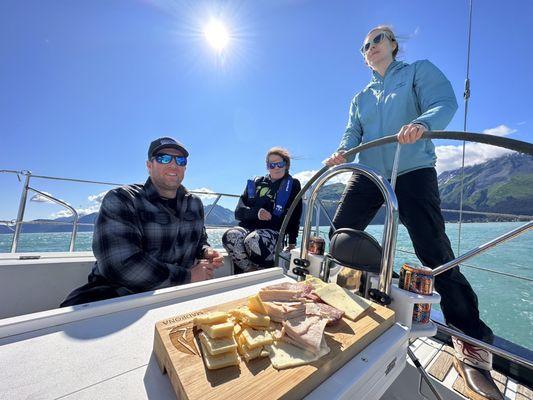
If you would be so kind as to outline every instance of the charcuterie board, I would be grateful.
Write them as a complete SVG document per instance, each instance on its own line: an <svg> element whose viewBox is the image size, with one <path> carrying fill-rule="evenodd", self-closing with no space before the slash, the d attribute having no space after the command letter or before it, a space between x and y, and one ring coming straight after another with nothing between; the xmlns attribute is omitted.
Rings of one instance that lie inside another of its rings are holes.
<svg viewBox="0 0 533 400"><path fill-rule="evenodd" d="M255 359L248 362L241 360L240 365L209 371L204 364L196 332L193 328L193 317L211 311L228 311L246 303L246 298L170 318L157 322L155 327L154 352L158 363L163 373L167 373L178 399L217 399L300 399L304 397L395 323L394 311L373 303L355 322L344 318L334 326L327 327L325 331L326 342L331 350L329 354L310 364L277 371L273 368L268 357Z"/></svg>

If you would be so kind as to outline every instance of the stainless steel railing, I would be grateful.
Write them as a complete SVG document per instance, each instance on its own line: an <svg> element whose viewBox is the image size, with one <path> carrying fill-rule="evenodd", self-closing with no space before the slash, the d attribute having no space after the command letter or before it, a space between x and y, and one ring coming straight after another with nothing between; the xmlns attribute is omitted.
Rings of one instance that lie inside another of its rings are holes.
<svg viewBox="0 0 533 400"><path fill-rule="evenodd" d="M432 275L435 276L447 271L452 268L456 267L463 262L488 250L494 247L499 244L518 236L523 233L533 228L533 221L529 221L529 222L486 243L475 248L447 263L440 266L432 270Z"/></svg>
<svg viewBox="0 0 533 400"><path fill-rule="evenodd" d="M124 185L120 183L109 182L67 178L38 175L32 174L30 170L0 170L0 173L15 174L21 182L21 176L25 177L19 202L19 206L16 220L6 221L0 219L0 224L7 226L14 231L11 248L11 254L17 251L23 224L39 224L62 225L72 225L71 237L68 251L73 253L79 226L86 225L92 226L95 224L78 223L79 215L75 208L63 201L51 195L30 186L30 179L35 178L72 182L117 186ZM69 222L47 221L24 221L28 194L30 191L34 192L52 202L62 206L72 213L73 221ZM192 191L190 192L199 195L207 195L216 197L204 218L206 219L211 213L222 197L238 198L238 195L223 193Z"/></svg>
<svg viewBox="0 0 533 400"><path fill-rule="evenodd" d="M323 174L311 188L304 223L304 228L301 241L300 260L307 260L308 252L308 245L311 228L311 223L314 204L321 188L328 180L341 173L350 171L359 173L370 179L380 190L384 198L386 206L386 217L382 241L382 246L383 252L381 262L381 270L379 282L379 291L388 295L390 291L394 261L394 255L396 247L396 241L398 222L398 204L396 196L392 187L388 181L372 169L357 163L347 163L333 167ZM316 210L320 210L319 206Z"/></svg>

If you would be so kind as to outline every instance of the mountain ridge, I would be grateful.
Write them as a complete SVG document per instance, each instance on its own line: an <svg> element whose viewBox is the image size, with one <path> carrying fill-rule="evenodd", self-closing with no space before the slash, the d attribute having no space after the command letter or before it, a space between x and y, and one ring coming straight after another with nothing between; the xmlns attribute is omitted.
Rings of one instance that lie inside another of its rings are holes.
<svg viewBox="0 0 533 400"><path fill-rule="evenodd" d="M461 176L463 180L463 210L481 212L526 215L533 215L533 158L526 155L513 153L489 160L483 163L465 167L463 175L460 169L445 171L438 175L439 190L441 197L441 208L458 210L460 206ZM71 222L73 217L63 217L53 220L38 219L29 224L23 225L23 232L28 233L61 232L71 232L73 227L69 224L61 225L55 224L37 223L41 221ZM220 226L233 226L237 224L232 210L216 205L210 214L209 210L214 206L210 204L203 207L207 216L206 224ZM319 196L332 219L337 205L332 201L337 201L343 193L345 185L341 183L333 183L322 188ZM509 220L508 218L469 214L465 212L462 221L469 222ZM79 218L79 223L94 224L98 213L92 213ZM449 222L458 221L459 213L443 211L444 219ZM382 224L384 220L384 209L382 208L371 223L376 224ZM94 230L92 226L82 225L77 228L80 233ZM0 225L0 233L13 233L8 227ZM320 220L321 225L328 225L330 221L323 215Z"/></svg>
<svg viewBox="0 0 533 400"><path fill-rule="evenodd" d="M482 163L466 167L462 175L460 169L445 171L438 175L439 190L441 199L441 208L457 210L460 208L460 200L461 176L463 175L463 211L470 211L522 215L533 215L533 158L526 155L513 153L492 159ZM345 185L340 182L322 187L319 199L327 201L326 208L331 218L335 214L336 205L329 203L333 200L338 200L344 190ZM482 215L476 215L465 213L461 219L465 222L472 222L509 220L509 218ZM460 215L456 212L443 212L446 222L457 222ZM382 208L370 224L382 224L384 220L384 209ZM324 216L319 223L328 224L327 220Z"/></svg>
<svg viewBox="0 0 533 400"><path fill-rule="evenodd" d="M33 220L31 224L28 223L23 225L22 230L23 233L38 233L71 232L73 217L60 217L55 219L39 219ZM235 220L233 211L218 205L209 204L204 207L205 216L209 213L205 224L221 226L233 226L237 224ZM92 232L94 224L98 215L98 211L79 218L78 223L83 224L92 224L90 225L78 225L78 232ZM0 234L5 233L13 233L13 231L4 225L0 225ZM66 224L51 224L48 222L63 222ZM214 209L209 214L210 209Z"/></svg>

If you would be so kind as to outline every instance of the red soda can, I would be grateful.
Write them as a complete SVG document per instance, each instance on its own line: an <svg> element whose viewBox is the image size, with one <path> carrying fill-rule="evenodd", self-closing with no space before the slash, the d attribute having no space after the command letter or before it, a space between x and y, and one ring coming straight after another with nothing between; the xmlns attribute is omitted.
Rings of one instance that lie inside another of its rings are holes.
<svg viewBox="0 0 533 400"><path fill-rule="evenodd" d="M399 288L412 292L424 295L431 295L433 291L434 279L431 268L415 265L411 265L406 263L401 268L399 276ZM419 323L426 323L430 321L431 304L415 304L413 312L413 321Z"/></svg>
<svg viewBox="0 0 533 400"><path fill-rule="evenodd" d="M314 236L309 238L308 251L309 253L319 255L324 255L325 247L325 241L322 237Z"/></svg>
<svg viewBox="0 0 533 400"><path fill-rule="evenodd" d="M413 313L413 322L424 324L429 322L430 320L431 308L431 304L425 303L423 304L414 304Z"/></svg>

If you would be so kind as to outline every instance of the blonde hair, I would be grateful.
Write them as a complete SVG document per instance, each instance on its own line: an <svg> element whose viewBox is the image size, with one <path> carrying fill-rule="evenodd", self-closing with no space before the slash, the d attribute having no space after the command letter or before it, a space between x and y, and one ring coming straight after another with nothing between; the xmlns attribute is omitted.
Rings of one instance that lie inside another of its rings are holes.
<svg viewBox="0 0 533 400"><path fill-rule="evenodd" d="M283 159L286 163L286 170L288 171L290 167L291 156L288 150L284 148L280 147L271 147L273 148L269 149L266 155L266 161L268 164L269 156L272 155L277 155Z"/></svg>
<svg viewBox="0 0 533 400"><path fill-rule="evenodd" d="M396 48L393 50L392 55L394 60L399 51L399 45L395 35L393 31L392 32L392 27L387 25L380 25L370 30L365 37L365 41L371 33L377 30L386 32L388 34L391 41L396 43Z"/></svg>

